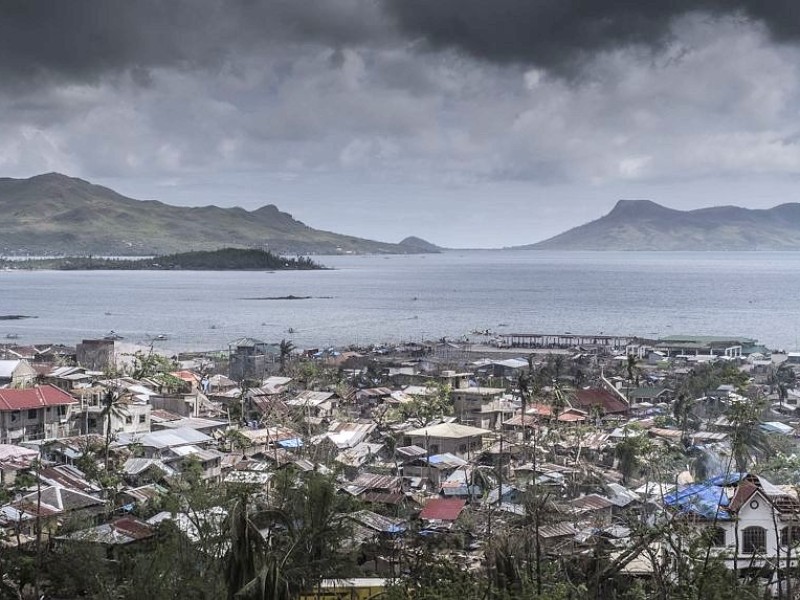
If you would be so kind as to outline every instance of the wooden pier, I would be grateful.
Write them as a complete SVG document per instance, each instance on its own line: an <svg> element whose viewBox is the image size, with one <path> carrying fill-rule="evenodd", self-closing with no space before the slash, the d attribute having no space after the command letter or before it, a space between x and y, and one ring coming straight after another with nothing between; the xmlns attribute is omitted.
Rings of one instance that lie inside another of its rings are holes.
<svg viewBox="0 0 800 600"><path fill-rule="evenodd" d="M599 347L613 349L624 349L630 344L635 342L637 338L633 336L607 335L598 334L592 335L566 333L558 334L523 333L509 333L496 336L501 339L503 347L518 348L560 348L587 347Z"/></svg>

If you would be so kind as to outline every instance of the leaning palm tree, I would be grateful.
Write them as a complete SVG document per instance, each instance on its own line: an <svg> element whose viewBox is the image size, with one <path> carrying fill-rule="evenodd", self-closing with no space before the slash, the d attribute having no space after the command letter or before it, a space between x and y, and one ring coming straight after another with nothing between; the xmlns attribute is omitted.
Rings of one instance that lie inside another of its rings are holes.
<svg viewBox="0 0 800 600"><path fill-rule="evenodd" d="M286 364L291 355L295 348L293 343L290 340L282 339L279 345L279 355L280 371L282 374L285 373Z"/></svg>
<svg viewBox="0 0 800 600"><path fill-rule="evenodd" d="M123 419L127 414L127 407L122 401L120 388L116 386L108 387L103 395L101 417L105 422L104 464L106 472L108 472L109 466L109 462L110 448L113 437L113 431L112 426L114 419Z"/></svg>
<svg viewBox="0 0 800 600"><path fill-rule="evenodd" d="M638 361L636 356L628 353L626 365L627 379L626 398L630 404L630 393L635 377L638 381L637 370L638 372Z"/></svg>
<svg viewBox="0 0 800 600"><path fill-rule="evenodd" d="M779 396L780 404L782 407L788 396L788 391L796 386L797 382L797 378L794 369L784 364L779 367L775 373L775 379Z"/></svg>
<svg viewBox="0 0 800 600"><path fill-rule="evenodd" d="M225 559L225 574L230 600L288 600L296 597L304 589L310 589L319 584L324 576L337 573L344 559L338 549L349 533L347 522L339 508L340 498L336 493L333 478L317 473L311 473L304 477L301 486L291 485L274 489L273 508L259 511L249 511L247 494L236 499L228 517L228 549Z"/></svg>
<svg viewBox="0 0 800 600"><path fill-rule="evenodd" d="M769 454L772 446L769 437L761 427L760 417L764 409L763 398L756 398L752 400L742 400L733 402L728 410L727 417L732 427L731 444L731 450L738 472L745 472L752 463Z"/></svg>

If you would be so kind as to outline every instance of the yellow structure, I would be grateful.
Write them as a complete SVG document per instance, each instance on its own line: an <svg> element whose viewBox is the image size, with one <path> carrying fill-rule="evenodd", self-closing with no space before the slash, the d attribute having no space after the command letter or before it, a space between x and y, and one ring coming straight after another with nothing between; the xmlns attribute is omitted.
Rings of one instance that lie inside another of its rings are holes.
<svg viewBox="0 0 800 600"><path fill-rule="evenodd" d="M300 600L379 600L385 591L387 580L382 578L355 578L343 580L323 580L318 589L300 595Z"/></svg>

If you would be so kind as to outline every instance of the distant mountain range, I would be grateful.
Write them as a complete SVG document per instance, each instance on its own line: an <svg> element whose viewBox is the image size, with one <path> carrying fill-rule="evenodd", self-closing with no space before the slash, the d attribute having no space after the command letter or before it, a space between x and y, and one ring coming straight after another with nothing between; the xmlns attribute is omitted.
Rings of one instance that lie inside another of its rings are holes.
<svg viewBox="0 0 800 600"><path fill-rule="evenodd" d="M648 200L620 200L611 212L601 218L577 227L538 243L519 247L523 249L552 250L659 250L670 251L757 250L800 250L800 203L783 204L770 209L749 209L732 206L723 206L685 211L671 209Z"/></svg>
<svg viewBox="0 0 800 600"><path fill-rule="evenodd" d="M213 250L224 247L265 248L277 253L296 254L377 253L393 254L435 252L438 248L418 238L408 238L399 244L386 243L312 229L271 204L249 212L243 208L197 207L178 207L151 200L144 201L127 198L108 188L55 172L24 179L0 178L0 254L51 254L140 255L163 254L201 250Z"/></svg>

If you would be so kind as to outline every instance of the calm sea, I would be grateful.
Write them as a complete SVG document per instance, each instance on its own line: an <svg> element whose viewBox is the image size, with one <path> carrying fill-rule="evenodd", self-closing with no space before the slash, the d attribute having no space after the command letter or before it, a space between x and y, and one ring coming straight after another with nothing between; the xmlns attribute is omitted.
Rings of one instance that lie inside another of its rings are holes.
<svg viewBox="0 0 800 600"><path fill-rule="evenodd" d="M503 332L638 334L660 336L682 333L753 336L772 348L797 349L800 320L800 253L616 253L509 251L453 251L438 255L323 257L319 260L335 270L316 272L0 272L0 315L23 314L37 317L18 321L0 321L0 344L10 334L19 336L19 343L59 342L72 343L116 331L131 343L149 344L153 337L163 333L170 339L155 343L167 350L224 348L234 337L251 336L271 341L289 338L299 347L375 343L461 336L475 329ZM264 300L289 295L312 298L293 300Z"/></svg>

